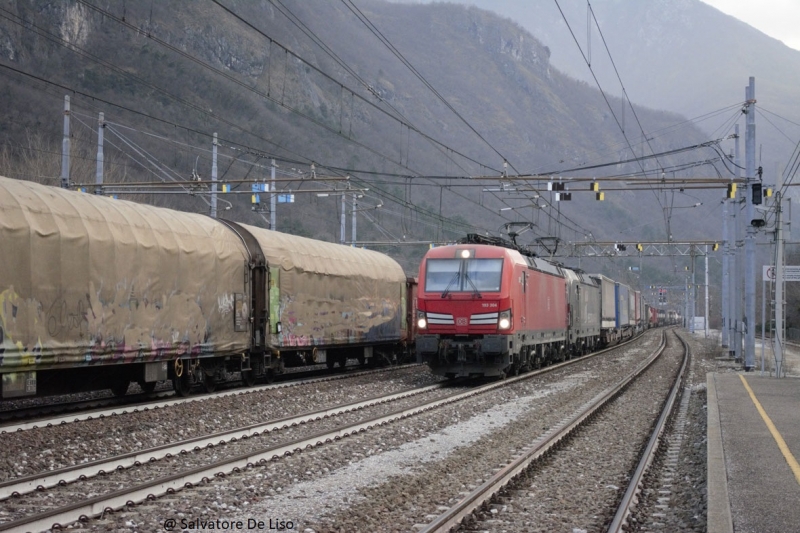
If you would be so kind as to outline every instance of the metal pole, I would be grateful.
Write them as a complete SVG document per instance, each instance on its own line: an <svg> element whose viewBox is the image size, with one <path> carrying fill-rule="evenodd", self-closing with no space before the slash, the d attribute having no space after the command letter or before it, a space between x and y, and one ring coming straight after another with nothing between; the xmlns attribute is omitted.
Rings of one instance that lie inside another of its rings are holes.
<svg viewBox="0 0 800 533"><path fill-rule="evenodd" d="M743 315L742 296L742 288L741 275L744 271L743 266L743 254L739 244L742 239L742 235L743 217L740 211L739 203L738 199L734 199L732 204L736 237L735 237L733 266L731 275L733 306L734 310L732 314L734 339L734 345L733 356L738 363L742 363L742 319ZM740 177L740 165L741 167L739 124L735 124L735 165L736 178Z"/></svg>
<svg viewBox="0 0 800 533"><path fill-rule="evenodd" d="M685 326L688 330L690 328L689 313L689 292L688 275L685 278L685 310L684 317L685 315L684 322Z"/></svg>
<svg viewBox="0 0 800 533"><path fill-rule="evenodd" d="M61 188L69 188L71 140L70 139L70 96L66 95L65 98L63 115L64 113L62 148Z"/></svg>
<svg viewBox="0 0 800 533"><path fill-rule="evenodd" d="M270 192L270 229L277 231L276 222L276 208L277 204L276 189L275 175L276 171L276 163L274 159L272 159L270 173L271 177Z"/></svg>
<svg viewBox="0 0 800 533"><path fill-rule="evenodd" d="M709 274L708 251L708 245L705 245L705 310L704 314L705 328L704 334L706 339L708 338L709 332Z"/></svg>
<svg viewBox="0 0 800 533"><path fill-rule="evenodd" d="M782 228L782 196L780 190L782 184L778 184L776 196L776 250L775 273L775 319L774 348L774 353L776 365L776 377L783 377L784 366L783 355L783 329L784 323L783 312L784 266L783 268L784 255L783 250L784 244Z"/></svg>
<svg viewBox="0 0 800 533"><path fill-rule="evenodd" d="M340 229L340 244L345 244L346 228L346 220L345 216L346 204L346 194L341 192L341 206Z"/></svg>
<svg viewBox="0 0 800 533"><path fill-rule="evenodd" d="M213 135L212 153L211 186L211 195L210 216L213 218L217 218L217 155L218 139L216 131Z"/></svg>
<svg viewBox="0 0 800 533"><path fill-rule="evenodd" d="M756 147L755 138L756 129L755 124L755 77L750 77L747 92L746 136L745 145L747 199L746 206L746 215L747 232L745 243L745 316L747 324L745 342L745 371L751 371L755 364L755 247L756 229L751 222L755 217L754 210L752 186L755 181L755 151Z"/></svg>
<svg viewBox="0 0 800 533"><path fill-rule="evenodd" d="M352 237L352 246L356 246L357 236L357 229L356 231L357 223L357 193L353 192L352 225L351 231Z"/></svg>
<svg viewBox="0 0 800 533"><path fill-rule="evenodd" d="M730 279L729 274L729 232L728 228L729 224L728 217L728 197L723 200L723 238L722 271L721 303L722 315L721 340L721 345L724 351L729 347L729 319L730 315L729 302L729 283Z"/></svg>
<svg viewBox="0 0 800 533"><path fill-rule="evenodd" d="M762 311L761 320L762 324L761 331L761 375L763 375L765 368L765 359L764 352L766 341L765 333L766 305L766 281L762 276Z"/></svg>
<svg viewBox="0 0 800 533"><path fill-rule="evenodd" d="M697 313L695 299L695 286L696 288L694 277L694 244L689 252L692 258L692 282L691 291L689 295L689 310L691 314L689 317L689 333L694 333L694 317Z"/></svg>
<svg viewBox="0 0 800 533"><path fill-rule="evenodd" d="M94 193L98 195L102 193L104 161L104 154L103 150L104 146L104 130L105 126L104 117L104 112L99 112L98 129L98 144L96 166L96 184Z"/></svg>

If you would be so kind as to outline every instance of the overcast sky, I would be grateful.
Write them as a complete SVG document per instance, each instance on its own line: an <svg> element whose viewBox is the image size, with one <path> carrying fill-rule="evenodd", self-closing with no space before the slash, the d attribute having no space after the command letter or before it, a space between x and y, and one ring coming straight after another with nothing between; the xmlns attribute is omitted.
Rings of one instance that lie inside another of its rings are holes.
<svg viewBox="0 0 800 533"><path fill-rule="evenodd" d="M752 26L766 34L781 41L789 47L800 50L800 0L701 0L723 12L732 16Z"/></svg>

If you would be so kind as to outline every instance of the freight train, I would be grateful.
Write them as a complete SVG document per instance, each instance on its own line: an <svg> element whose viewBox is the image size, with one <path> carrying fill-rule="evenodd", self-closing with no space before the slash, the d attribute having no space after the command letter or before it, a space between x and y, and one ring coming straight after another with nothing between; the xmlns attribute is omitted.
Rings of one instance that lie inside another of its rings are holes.
<svg viewBox="0 0 800 533"><path fill-rule="evenodd" d="M184 396L195 388L214 389L218 383L236 377L250 385L282 371L285 367L316 363L343 366L349 357L364 362L394 358L411 344L408 309L416 289L399 264L384 254L294 236L233 222L0 177L0 369L2 398L108 389L123 395L132 381L148 392L161 380L172 380L175 390Z"/></svg>
<svg viewBox="0 0 800 533"><path fill-rule="evenodd" d="M503 240L470 235L459 244L432 248L426 254L421 263L418 277L416 351L418 361L427 363L435 373L449 377L488 377L514 374L583 354L634 336L646 328L665 324L653 319L660 311L645 304L641 293L600 274L588 274L549 262Z"/></svg>
<svg viewBox="0 0 800 533"><path fill-rule="evenodd" d="M178 394L185 395L196 389L212 390L221 382L240 379L247 385L269 380L287 367L320 363L332 368L354 358L363 364L396 360L413 352L416 333L416 355L436 372L447 375L502 375L585 353L634 334L644 327L666 324L674 315L642 304L639 293L600 275L587 275L499 245L473 244L435 248L423 259L419 278L408 278L399 264L384 254L271 231L244 224L0 177L0 399L105 389L124 395L132 382L151 392L159 381L170 380Z"/></svg>

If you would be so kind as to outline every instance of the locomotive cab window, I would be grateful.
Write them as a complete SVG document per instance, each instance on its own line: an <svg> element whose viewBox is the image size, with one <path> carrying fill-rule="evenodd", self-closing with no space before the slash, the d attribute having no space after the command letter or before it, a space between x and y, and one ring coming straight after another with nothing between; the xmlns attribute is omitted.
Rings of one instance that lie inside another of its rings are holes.
<svg viewBox="0 0 800 533"><path fill-rule="evenodd" d="M500 291L503 259L499 258L495 259L449 259L428 259L426 268L425 285L425 292L496 292Z"/></svg>

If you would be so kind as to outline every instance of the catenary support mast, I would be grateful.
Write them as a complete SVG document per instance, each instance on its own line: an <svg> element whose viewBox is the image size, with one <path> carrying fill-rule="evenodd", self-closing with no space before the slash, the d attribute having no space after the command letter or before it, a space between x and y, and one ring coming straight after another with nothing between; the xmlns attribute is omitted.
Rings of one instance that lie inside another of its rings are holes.
<svg viewBox="0 0 800 533"><path fill-rule="evenodd" d="M745 255L746 259L745 272L745 314L746 326L744 367L746 371L752 371L755 365L755 249L756 229L750 222L755 219L755 211L753 201L753 185L755 181L755 136L756 132L755 119L755 77L750 77L747 90L746 115L746 136L745 145L747 201L746 206L746 215L747 233L745 241Z"/></svg>
<svg viewBox="0 0 800 533"><path fill-rule="evenodd" d="M64 103L64 110L62 148L61 186L63 188L69 188L70 164L70 153L71 149L70 132L70 96L66 95Z"/></svg>

